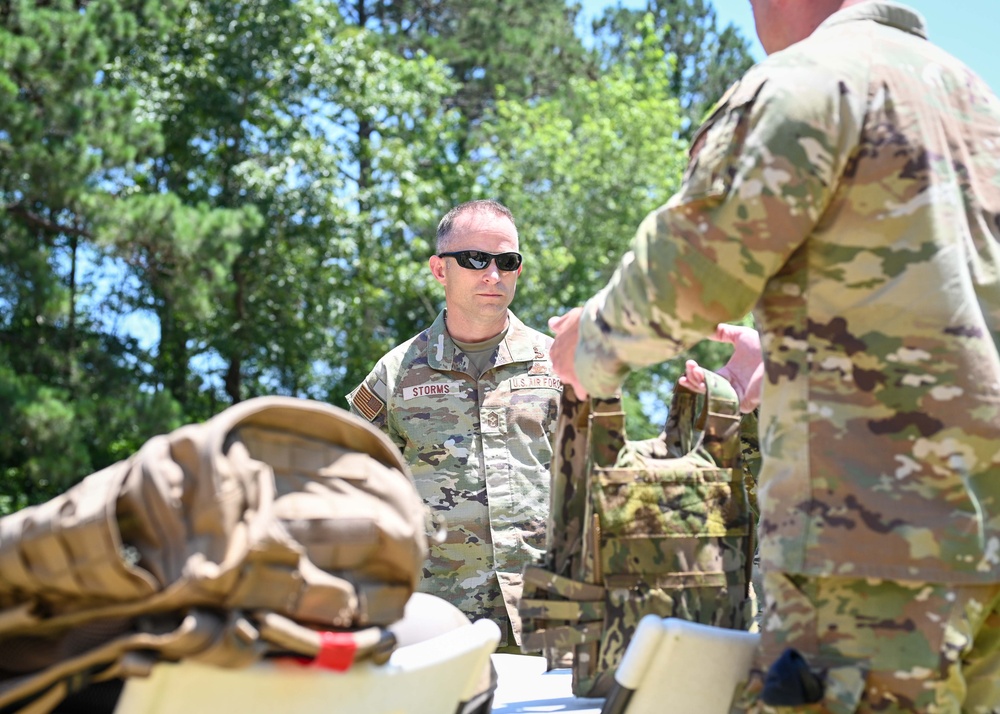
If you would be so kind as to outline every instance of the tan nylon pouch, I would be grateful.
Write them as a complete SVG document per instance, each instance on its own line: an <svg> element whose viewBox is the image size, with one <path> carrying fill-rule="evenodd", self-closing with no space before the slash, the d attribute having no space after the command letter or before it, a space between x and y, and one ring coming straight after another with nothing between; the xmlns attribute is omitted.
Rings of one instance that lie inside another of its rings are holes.
<svg viewBox="0 0 1000 714"><path fill-rule="evenodd" d="M0 707L34 695L33 712L60 701L63 682L128 670L138 648L164 659L197 658L225 666L244 666L267 653L309 640L288 637L289 628L276 628L274 616L308 628L357 630L390 624L401 617L406 601L416 586L426 553L425 510L400 454L382 433L347 412L325 404L282 397L264 397L233 406L204 424L187 426L148 441L133 458L91 476L56 499L0 520L0 685ZM185 623L199 607L225 614L218 636L210 640L188 637ZM384 641L375 648L358 647L361 652L384 651Z"/></svg>
<svg viewBox="0 0 1000 714"><path fill-rule="evenodd" d="M39 506L25 509L0 519L0 608L4 612L24 602L23 593L42 592L60 609L87 608L100 601L122 601L142 598L156 592L158 585L144 570L131 566L128 559L121 557L123 549L114 514L115 498L127 473L126 464L120 463L90 476L65 494ZM0 617L0 634L5 626Z"/></svg>

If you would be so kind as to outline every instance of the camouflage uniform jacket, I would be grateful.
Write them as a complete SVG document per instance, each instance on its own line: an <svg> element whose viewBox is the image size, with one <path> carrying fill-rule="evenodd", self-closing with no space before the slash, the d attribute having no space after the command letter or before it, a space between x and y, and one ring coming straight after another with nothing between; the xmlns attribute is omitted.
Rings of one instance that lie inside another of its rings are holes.
<svg viewBox="0 0 1000 714"><path fill-rule="evenodd" d="M496 347L491 366L478 379L468 373L475 370L448 335L442 312L431 327L385 355L362 383L348 397L353 411L383 429L401 450L412 471L417 488L431 511L443 513L447 523L447 542L431 546L420 589L450 601L472 618L492 618L506 634L509 620L519 640L520 624L517 612L523 566L542 555L548 511L552 435L562 386L552 372L547 352L553 338L527 327L510 312L507 337Z"/></svg>
<svg viewBox="0 0 1000 714"><path fill-rule="evenodd" d="M753 308L762 335L766 372L760 419L762 462L759 491L762 567L794 573L973 583L1000 581L1000 103L973 72L927 41L921 16L900 5L875 0L835 12L806 40L768 57L732 87L696 137L682 187L671 200L646 218L608 286L586 304L576 356L579 379L596 395L612 395L628 370L666 359Z"/></svg>

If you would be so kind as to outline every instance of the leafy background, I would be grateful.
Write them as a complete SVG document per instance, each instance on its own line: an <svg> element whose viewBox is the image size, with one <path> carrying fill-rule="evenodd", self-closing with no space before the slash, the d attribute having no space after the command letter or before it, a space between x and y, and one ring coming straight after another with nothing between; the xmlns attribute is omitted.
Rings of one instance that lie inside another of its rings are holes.
<svg viewBox="0 0 1000 714"><path fill-rule="evenodd" d="M131 454L148 438L260 394L288 394L347 406L344 397L386 350L428 325L444 301L426 266L437 221L451 206L471 198L496 197L514 210L527 260L513 308L527 322L543 330L548 317L581 303L605 283L644 214L664 202L678 185L691 133L718 95L752 63L748 42L733 26L721 27L708 0L652 0L640 9L613 7L585 25L578 6L554 0L201 0L9 0L0 3L0 469L0 514L46 500L84 476ZM627 386L630 434L639 438L657 433L682 358L634 375ZM721 365L727 349L704 342L694 352L707 365Z"/></svg>

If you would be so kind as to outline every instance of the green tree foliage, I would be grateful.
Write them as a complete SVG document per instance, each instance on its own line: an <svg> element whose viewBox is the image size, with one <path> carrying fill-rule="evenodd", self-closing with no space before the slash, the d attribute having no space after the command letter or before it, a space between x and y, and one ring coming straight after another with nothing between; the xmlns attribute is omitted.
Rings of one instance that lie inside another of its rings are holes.
<svg viewBox="0 0 1000 714"><path fill-rule="evenodd" d="M241 399L275 391L325 399L342 387L347 374L358 377L373 355L355 337L379 323L376 308L413 305L421 287L406 226L424 219L427 204L439 201L440 190L420 173L433 159L433 147L448 130L441 99L451 86L438 63L425 56L406 60L384 49L377 35L344 22L333 3L265 0L237 3L212 0L188 3L181 21L184 31L169 38L145 67L121 67L121 80L148 88L144 109L164 127L165 151L144 167L137 188L151 209L205 230L145 219L118 234L118 249L139 276L135 302L153 308L162 331L157 372L190 413L200 417ZM218 219L214 225L192 219L207 210ZM142 229L149 224L162 226L158 235Z"/></svg>
<svg viewBox="0 0 1000 714"><path fill-rule="evenodd" d="M466 120L474 124L497 97L497 87L503 85L507 96L522 99L551 96L559 92L568 77L578 76L593 64L574 29L579 7L560 0L523 0L509 4L490 0L409 0L369 3L359 0L353 4L355 12L364 12L384 30L393 44L404 53L423 51L446 62L457 83L454 92L446 100L448 105L458 109Z"/></svg>
<svg viewBox="0 0 1000 714"><path fill-rule="evenodd" d="M647 24L647 34L631 43L627 61L606 67L601 79L570 78L562 95L542 100L501 99L481 129L479 162L489 190L515 208L527 260L518 288L518 310L533 323L544 325L546 318L569 306L580 304L607 281L628 245L631 234L648 211L666 201L678 185L684 162L684 147L676 138L680 118L677 100L669 95L667 78L671 60L663 53L654 29Z"/></svg>
<svg viewBox="0 0 1000 714"><path fill-rule="evenodd" d="M425 134L431 141L422 140L416 176L435 187L421 198L421 212L410 210L406 227L388 242L391 269L383 285L387 288L357 327L368 332L377 324L377 345L389 347L427 325L442 304L439 286L427 277L426 260L432 251L436 224L444 213L459 202L488 196L472 154L476 140L471 137L486 111L494 105L502 85L505 97L532 100L558 93L568 80L589 70L594 64L574 30L579 7L560 0L518 0L509 4L490 0L341 0L338 4L346 21L372 32L386 52L408 59L432 58L441 63L452 81L426 99L438 102L448 120ZM343 385L352 388L372 366L373 354L363 347L349 362ZM365 137L371 126L360 121L359 135ZM403 275L403 290L392 275ZM412 275L409 266L417 267Z"/></svg>
<svg viewBox="0 0 1000 714"><path fill-rule="evenodd" d="M428 324L439 308L436 285L425 266L434 245L433 231L429 229L449 206L448 177L454 175L455 156L450 150L459 132L459 114L445 107L445 99L455 88L441 63L420 51L404 57L387 47L384 38L372 31L348 24L338 62L330 70L320 112L334 130L337 142L347 151L338 167L348 199L344 218L326 234L339 244L338 258L326 270L336 295L323 325L337 348L328 355L327 378L322 382L327 400L346 408L344 395L366 375L376 359L390 347Z"/></svg>
<svg viewBox="0 0 1000 714"><path fill-rule="evenodd" d="M678 138L684 119L679 99L670 90L676 58L664 52L663 30L655 26L653 15L640 15L631 36L617 52L618 60L603 68L601 79L570 78L563 94L543 101L501 100L482 126L482 172L492 192L518 208L519 229L527 258L518 289L517 310L529 323L544 325L548 317L583 302L606 284L647 212L663 204L677 188L687 159L685 143ZM659 427L641 407L636 399L640 393L656 393L660 404L669 401L671 389L689 357L710 368L723 364L729 349L706 341L683 355L661 365L632 375L625 390L630 430L638 439L657 434Z"/></svg>
<svg viewBox="0 0 1000 714"><path fill-rule="evenodd" d="M680 100L684 120L684 136L689 137L730 84L753 64L749 43L734 26L720 27L711 0L648 0L644 9L626 9L620 5L607 9L602 17L593 23L600 51L607 62L628 61L629 44L643 16L651 15L656 28L661 32L663 49L676 58L668 73L670 94Z"/></svg>
<svg viewBox="0 0 1000 714"><path fill-rule="evenodd" d="M149 437L256 395L277 393L325 399L337 405L388 348L428 325L444 299L426 267L437 221L451 206L470 198L497 196L515 210L527 261L515 308L528 322L543 329L547 318L579 303L605 283L641 219L675 190L684 162L686 121L736 73L739 39L717 32L711 7L703 0L650 3L651 14L608 13L592 43L574 33L579 7L556 0L353 0L160 0L0 1L0 421L0 513L48 498L84 475L131 454ZM627 407L635 423L664 399L648 396L677 376L671 367L634 376ZM723 68L706 84L690 81L708 62ZM698 356L708 364L721 362L726 348L714 347Z"/></svg>
<svg viewBox="0 0 1000 714"><path fill-rule="evenodd" d="M141 167L132 191L136 220L126 223L112 238L118 252L138 277L134 303L154 312L161 332L156 374L193 417L207 417L221 406L258 393L258 379L288 355L278 355L272 347L281 331L293 332L301 305L292 289L265 291L264 283L297 273L296 261L310 261L318 240L309 230L289 229L289 199L314 181L316 167L329 159L320 142L315 161L295 162L299 156L314 157L301 146L313 138L305 120L317 51L309 4L263 0L246 2L187 2L176 33L169 35L143 63L123 63L113 69L120 82L144 89L143 111L163 127L164 151ZM297 344L311 346L309 335L301 334ZM288 250L270 249L276 241Z"/></svg>
<svg viewBox="0 0 1000 714"><path fill-rule="evenodd" d="M103 70L118 56L134 53L168 27L175 4L108 0L89 2L8 2L0 5L0 280L0 413L4 426L0 444L0 510L43 499L137 444L129 439L132 422L154 429L170 423L170 408L140 392L139 363L143 358L132 343L107 331L100 318L84 309L92 287L85 281L87 265L101 259L92 242L112 200L100 177L105 172L126 170L129 164L160 149L158 131L135 115L137 91L108 84Z"/></svg>

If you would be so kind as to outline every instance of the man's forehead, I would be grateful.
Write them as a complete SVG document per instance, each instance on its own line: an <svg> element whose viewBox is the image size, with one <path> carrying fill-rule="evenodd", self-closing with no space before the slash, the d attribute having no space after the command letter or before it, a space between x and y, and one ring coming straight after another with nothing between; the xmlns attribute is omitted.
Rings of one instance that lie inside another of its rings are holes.
<svg viewBox="0 0 1000 714"><path fill-rule="evenodd" d="M484 212L472 212L456 217L451 231L456 234L465 233L472 233L491 232L505 235L516 234L516 230L512 222L506 217Z"/></svg>
<svg viewBox="0 0 1000 714"><path fill-rule="evenodd" d="M456 220L448 237L447 242L451 244L459 243L466 244L473 242L512 242L517 246L518 238L516 228L508 219L499 216L485 215L474 215L470 216L463 216Z"/></svg>
<svg viewBox="0 0 1000 714"><path fill-rule="evenodd" d="M477 229L471 230L457 229L452 232L451 238L456 239L470 237L485 237L495 239L516 239L516 234L513 230L505 231L490 229Z"/></svg>

